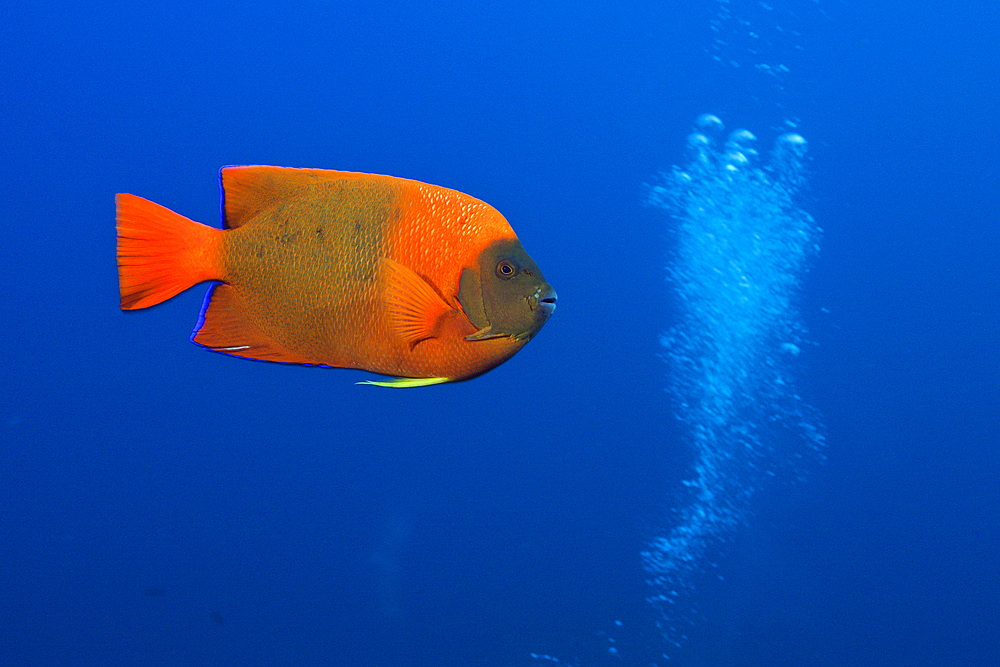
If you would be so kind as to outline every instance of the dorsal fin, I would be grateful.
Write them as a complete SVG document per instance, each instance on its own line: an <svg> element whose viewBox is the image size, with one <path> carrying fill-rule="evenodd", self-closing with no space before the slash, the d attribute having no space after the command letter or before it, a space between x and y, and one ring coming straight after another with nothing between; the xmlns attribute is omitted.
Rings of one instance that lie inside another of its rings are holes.
<svg viewBox="0 0 1000 667"><path fill-rule="evenodd" d="M227 166L220 169L221 214L224 228L236 228L270 206L320 182L328 181L378 177L361 173L319 169L308 169L268 166Z"/></svg>

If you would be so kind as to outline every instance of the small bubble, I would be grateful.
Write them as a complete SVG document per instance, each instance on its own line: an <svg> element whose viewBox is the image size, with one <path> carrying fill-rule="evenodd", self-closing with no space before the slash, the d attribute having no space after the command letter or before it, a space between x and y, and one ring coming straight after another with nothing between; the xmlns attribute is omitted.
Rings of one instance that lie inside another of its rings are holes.
<svg viewBox="0 0 1000 667"><path fill-rule="evenodd" d="M745 129L738 129L729 134L729 142L742 143L756 141L757 137L751 132Z"/></svg>
<svg viewBox="0 0 1000 667"><path fill-rule="evenodd" d="M710 142L709 138L705 134L699 133L694 133L688 136L688 144L693 147L700 148L709 146Z"/></svg>
<svg viewBox="0 0 1000 667"><path fill-rule="evenodd" d="M702 114L697 119L696 124L698 128L707 131L720 131L725 127L719 117L713 114Z"/></svg>
<svg viewBox="0 0 1000 667"><path fill-rule="evenodd" d="M744 166L748 164L749 160L743 152L739 151L730 151L726 153L725 158L724 158L728 166L736 167L739 166Z"/></svg>

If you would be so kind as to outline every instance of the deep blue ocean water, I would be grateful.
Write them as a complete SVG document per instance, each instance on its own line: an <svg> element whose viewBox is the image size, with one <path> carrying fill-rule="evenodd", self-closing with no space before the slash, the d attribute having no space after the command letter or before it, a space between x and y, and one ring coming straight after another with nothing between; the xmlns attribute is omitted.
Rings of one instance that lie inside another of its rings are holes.
<svg viewBox="0 0 1000 667"><path fill-rule="evenodd" d="M6 350L0 369L0 661L10 665L534 665L919 665L991 665L1000 660L1000 417L999 47L1000 13L994 3L701 0L684 2L346 4L337 2L9 4L0 28L3 230L0 282ZM558 310L535 339L509 362L471 382L402 391L355 386L367 373L255 363L207 353L187 342L205 289L199 286L150 311L119 311L114 249L114 193L131 191L208 224L218 221L217 169L225 164L272 164L393 174L465 191L502 211L560 296ZM685 319L669 277L678 221L645 201L659 174L688 161L687 138L704 112L757 134L762 152L792 129L809 141L805 180L795 202L822 229L819 252L797 276L794 312L804 325L795 383L825 444L790 474L781 443L749 462L778 471L767 484L739 467L726 473L729 486L755 480L739 525L708 540L682 590L683 638L661 632L640 555L675 517L694 459L688 430L666 388L679 373L660 337Z"/></svg>

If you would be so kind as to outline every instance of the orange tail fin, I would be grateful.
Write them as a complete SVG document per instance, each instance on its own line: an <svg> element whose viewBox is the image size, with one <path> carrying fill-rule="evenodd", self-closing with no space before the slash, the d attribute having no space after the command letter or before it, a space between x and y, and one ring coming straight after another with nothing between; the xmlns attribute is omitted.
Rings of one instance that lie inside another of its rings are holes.
<svg viewBox="0 0 1000 667"><path fill-rule="evenodd" d="M223 230L200 224L155 203L130 194L118 194L116 198L117 210L117 257L121 304L123 310L141 309L158 304L202 281L220 279L217 260Z"/></svg>

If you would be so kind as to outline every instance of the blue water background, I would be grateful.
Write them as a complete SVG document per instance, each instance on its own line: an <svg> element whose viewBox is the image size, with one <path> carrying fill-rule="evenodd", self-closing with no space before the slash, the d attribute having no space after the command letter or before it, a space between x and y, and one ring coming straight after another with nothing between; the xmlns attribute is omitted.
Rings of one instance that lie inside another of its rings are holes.
<svg viewBox="0 0 1000 667"><path fill-rule="evenodd" d="M761 57L789 64L781 80L757 72L746 45L730 38L719 63L711 26L723 2L684 3L279 3L7 3L0 29L0 194L3 202L0 286L6 347L0 367L0 649L9 665L536 665L532 651L580 665L662 663L639 555L691 459L671 414L659 339L674 317L665 281L669 219L644 204L643 183L681 159L695 116L708 111L771 142L791 116L810 143L810 180L802 204L824 230L821 253L804 284L801 308L814 345L804 347L803 389L826 423L827 461L812 465L803 484L777 483L757 497L749 524L707 561L696 592L698 622L668 662L683 665L987 665L999 660L1000 440L1000 195L998 189L1000 15L994 3L813 1L731 3L771 45ZM224 164L272 164L387 173L451 187L488 201L504 213L559 294L559 309L535 340L508 363L472 382L401 392L354 386L364 373L247 362L204 352L187 342L205 288L197 287L150 311L120 313L114 259L114 192L134 192L203 222L218 221L217 169ZM730 37L756 38L729 20Z"/></svg>

